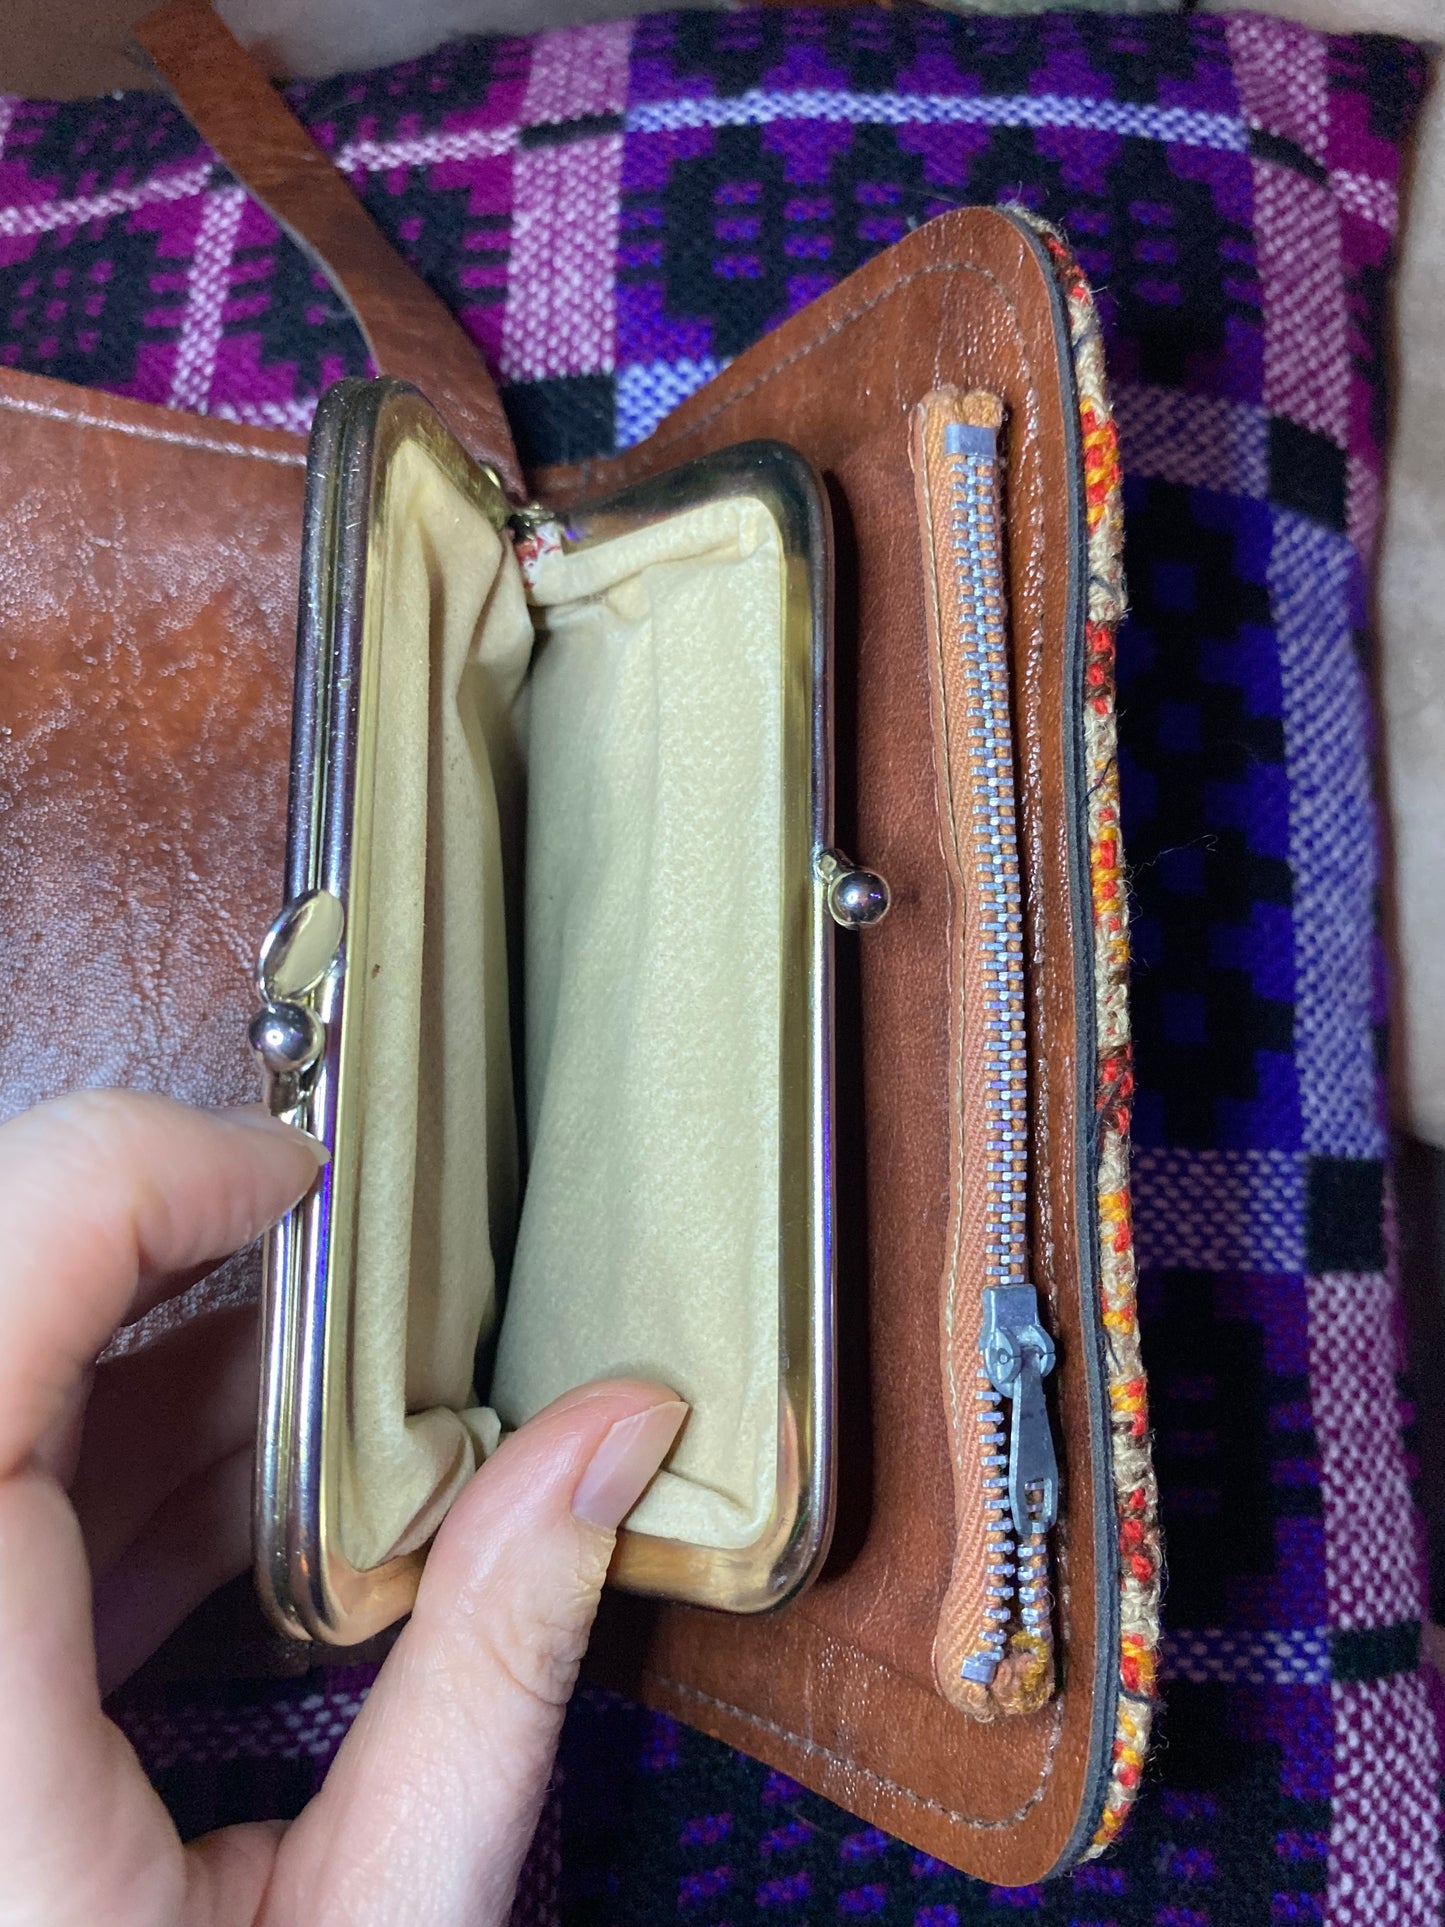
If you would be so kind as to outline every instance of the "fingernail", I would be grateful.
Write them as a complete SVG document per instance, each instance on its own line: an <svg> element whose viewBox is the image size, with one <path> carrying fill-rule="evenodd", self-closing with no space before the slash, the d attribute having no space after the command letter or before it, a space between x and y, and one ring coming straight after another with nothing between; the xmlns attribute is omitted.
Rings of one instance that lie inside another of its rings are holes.
<svg viewBox="0 0 1445 1927"><path fill-rule="evenodd" d="M302 1129L272 1115L261 1104L221 1108L216 1114L229 1123L277 1135L283 1135L306 1146L320 1164L328 1163L330 1155L328 1148L317 1138Z"/></svg>
<svg viewBox="0 0 1445 1927"><path fill-rule="evenodd" d="M672 1445L690 1408L684 1400L673 1400L657 1404L615 1423L603 1438L577 1485L572 1504L574 1517L605 1531L615 1530L639 1500Z"/></svg>

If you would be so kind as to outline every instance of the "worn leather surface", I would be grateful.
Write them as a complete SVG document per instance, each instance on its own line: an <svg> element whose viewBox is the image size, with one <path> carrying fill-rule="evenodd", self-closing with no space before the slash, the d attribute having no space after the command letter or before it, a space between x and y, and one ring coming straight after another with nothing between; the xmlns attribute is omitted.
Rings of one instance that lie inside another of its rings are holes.
<svg viewBox="0 0 1445 1927"><path fill-rule="evenodd" d="M995 1881L1029 1881L1052 1867L1088 1817L1099 1749L1097 1604L1106 1540L1096 1514L1074 1191L1090 1130L1074 1113L1076 1039L1061 688L1070 481L1049 289L1037 256L1006 216L964 210L927 225L765 340L622 459L542 479L554 497L604 490L733 440L773 434L802 448L829 480L839 540L840 840L890 877L895 910L846 960L839 1102L843 1448L836 1552L819 1587L777 1619L740 1621L614 1599L598 1647L614 1677L698 1726L771 1761L848 1808L949 1861ZM75 1084L131 1083L213 1102L252 1094L244 1039L253 948L279 900L304 447L296 437L200 421L0 371L0 817L0 912L7 993L0 1007L0 1107L8 1111ZM1024 850L1034 1031L1034 1252L1061 1358L1057 1381L1065 1496L1059 1592L1065 1687L1044 1712L980 1727L946 1705L933 1686L930 1652L956 1531L940 1394L938 1304L949 1201L948 1037L951 908L939 837L929 716L921 552L908 459L909 411L921 395L944 382L997 389L1014 423L1008 482L1016 676L1024 717Z"/></svg>
<svg viewBox="0 0 1445 1927"><path fill-rule="evenodd" d="M1092 1141L1091 1119L1078 1117L1074 878L1070 868L1070 752L1063 733L1076 489L1051 287L1040 257L1012 219L994 210L958 210L926 225L766 338L666 420L650 440L622 456L538 478L544 499L598 493L748 436L775 436L795 444L824 474L832 496L839 554L840 739L853 745L841 782L840 840L891 882L891 916L859 939L859 1009L839 1032L840 1063L861 1062L861 1086L840 1094L840 1317L843 1329L839 1527L829 1568L811 1593L767 1622L612 1599L598 1643L611 1677L628 1690L765 1759L880 1827L988 1880L1018 1884L1044 1875L1089 1832L1106 1737L1113 1659L1097 1652L1100 1585L1109 1556L1085 1360L1097 1342L1080 1263L1090 1251L1075 1205ZM1031 1234L1036 1281L1060 1350L1057 1397L1064 1494L1057 1591L1064 1688L1044 1710L982 1727L946 1704L933 1683L932 1645L953 1556L955 1519L940 1370L939 1311L950 1209L952 909L936 799L923 561L909 454L912 407L931 389L949 384L999 393L1010 423L1006 493L1030 1008Z"/></svg>
<svg viewBox="0 0 1445 1927"><path fill-rule="evenodd" d="M332 162L322 153L217 15L201 0L169 0L137 25L135 35L184 112L237 178L313 258L354 312L377 370L421 386L457 436L477 460L492 463L514 496L521 486L514 445L493 383L470 338L448 309L383 236Z"/></svg>
<svg viewBox="0 0 1445 1927"><path fill-rule="evenodd" d="M6 370L0 374L0 857L0 1107L6 1114L74 1085L128 1084L210 1102L252 1099L256 1080L242 1034L251 997L247 966L278 901L284 838L304 441L291 435L213 423Z"/></svg>

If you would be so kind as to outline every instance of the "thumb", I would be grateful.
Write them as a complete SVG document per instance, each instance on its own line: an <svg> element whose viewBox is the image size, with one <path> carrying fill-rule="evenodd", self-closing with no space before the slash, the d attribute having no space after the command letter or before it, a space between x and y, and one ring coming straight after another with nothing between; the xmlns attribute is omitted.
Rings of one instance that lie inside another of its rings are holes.
<svg viewBox="0 0 1445 1927"><path fill-rule="evenodd" d="M663 1387L634 1381L587 1386L560 1399L510 1437L464 1491L441 1528L425 1569L416 1607L319 1793L281 1847L265 1923L407 1923L409 1927L464 1921L481 1927L506 1922L518 1873L537 1822L566 1706L576 1680L620 1523L656 1473L689 1408Z"/></svg>

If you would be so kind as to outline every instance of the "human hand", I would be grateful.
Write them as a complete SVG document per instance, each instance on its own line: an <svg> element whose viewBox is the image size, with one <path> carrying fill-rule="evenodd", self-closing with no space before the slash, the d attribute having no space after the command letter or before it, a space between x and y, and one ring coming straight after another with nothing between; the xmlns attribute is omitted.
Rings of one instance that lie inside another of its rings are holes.
<svg viewBox="0 0 1445 1927"><path fill-rule="evenodd" d="M124 1737L102 1714L96 1655L107 1688L144 1657L202 1596L245 1566L255 1391L254 1318L216 1313L125 1359L93 1365L112 1332L254 1237L305 1192L317 1174L318 1147L258 1110L203 1112L160 1098L106 1091L61 1099L0 1125L0 1815L4 1815L0 1920L44 1927L286 1927L493 1926L506 1920L621 1517L630 1510L671 1444L687 1408L659 1385L621 1382L582 1387L508 1439L455 1503L434 1544L413 1612L317 1796L289 1828L268 1822L229 1828L184 1847Z"/></svg>

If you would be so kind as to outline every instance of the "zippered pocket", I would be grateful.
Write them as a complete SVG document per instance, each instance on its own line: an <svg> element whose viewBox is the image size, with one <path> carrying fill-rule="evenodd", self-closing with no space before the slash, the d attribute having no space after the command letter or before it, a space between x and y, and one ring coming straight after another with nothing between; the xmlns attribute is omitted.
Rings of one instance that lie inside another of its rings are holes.
<svg viewBox="0 0 1445 1927"><path fill-rule="evenodd" d="M1003 404L993 394L942 389L925 398L914 413L913 455L928 594L930 675L939 815L955 920L950 988L951 1188L947 1272L943 1283L941 1350L955 1505L955 1558L934 1644L935 1679L947 1700L978 1719L1034 1710L1050 1696L1055 1676L1048 1536L1059 1511L1059 1477L1043 1383L1054 1364L1054 1345L1040 1319L1028 1251L1028 1027L1023 906L1019 864L1002 499Z"/></svg>

